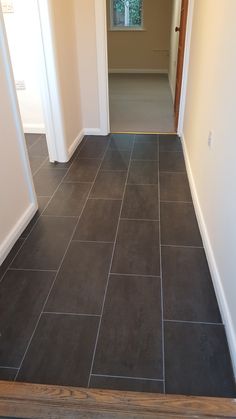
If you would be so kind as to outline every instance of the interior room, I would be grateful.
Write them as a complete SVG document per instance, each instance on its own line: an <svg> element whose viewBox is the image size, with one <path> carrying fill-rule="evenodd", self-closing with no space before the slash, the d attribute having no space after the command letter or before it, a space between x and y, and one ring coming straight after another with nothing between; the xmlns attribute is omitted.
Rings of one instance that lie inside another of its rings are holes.
<svg viewBox="0 0 236 419"><path fill-rule="evenodd" d="M131 131L142 132L175 132L174 115L174 104L178 45L179 33L174 29L179 26L181 0L133 0L128 2L121 0L107 0L107 29L108 51L109 88L110 110L110 123L112 132L127 132Z"/></svg>

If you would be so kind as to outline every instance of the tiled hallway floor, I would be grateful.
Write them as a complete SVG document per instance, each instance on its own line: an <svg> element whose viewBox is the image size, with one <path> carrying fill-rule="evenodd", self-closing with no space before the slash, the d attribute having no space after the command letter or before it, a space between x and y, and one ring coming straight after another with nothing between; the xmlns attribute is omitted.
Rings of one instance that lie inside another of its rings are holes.
<svg viewBox="0 0 236 419"><path fill-rule="evenodd" d="M45 139L41 137L35 142L28 137L28 146L40 210L21 237L0 269L0 311L0 378L19 381L113 389L229 397L235 396L234 381L224 328L218 308L192 203L180 141L174 136L147 136L117 135L109 137L91 137L84 140L70 163L50 165L45 154Z"/></svg>

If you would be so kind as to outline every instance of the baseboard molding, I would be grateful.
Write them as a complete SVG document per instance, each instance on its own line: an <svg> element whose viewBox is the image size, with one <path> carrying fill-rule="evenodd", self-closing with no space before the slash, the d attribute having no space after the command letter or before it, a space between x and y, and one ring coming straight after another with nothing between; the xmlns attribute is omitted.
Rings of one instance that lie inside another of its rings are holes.
<svg viewBox="0 0 236 419"><path fill-rule="evenodd" d="M14 245L25 229L35 214L38 208L36 204L32 203L30 205L21 217L17 222L3 242L0 246L0 265L1 265L11 250Z"/></svg>
<svg viewBox="0 0 236 419"><path fill-rule="evenodd" d="M110 74L168 74L168 69L132 69L120 68L118 69L109 69L108 72Z"/></svg>
<svg viewBox="0 0 236 419"><path fill-rule="evenodd" d="M182 140L184 155L186 166L193 202L198 222L208 263L212 278L213 283L222 318L224 324L230 352L234 375L236 378L236 332L234 329L232 318L228 305L222 283L223 282L218 268L211 242L208 232L204 217L198 197L197 189L192 171L187 149L185 139L183 134L182 136Z"/></svg>
<svg viewBox="0 0 236 419"><path fill-rule="evenodd" d="M23 127L24 133L41 134L45 134L45 126L42 124L23 124Z"/></svg>
<svg viewBox="0 0 236 419"><path fill-rule="evenodd" d="M70 159L78 146L81 142L83 138L84 134L84 130L81 130L80 132L75 139L69 148L68 155L68 160L70 160Z"/></svg>
<svg viewBox="0 0 236 419"><path fill-rule="evenodd" d="M83 130L83 134L86 135L105 135L107 134L103 134L100 128L86 128Z"/></svg>

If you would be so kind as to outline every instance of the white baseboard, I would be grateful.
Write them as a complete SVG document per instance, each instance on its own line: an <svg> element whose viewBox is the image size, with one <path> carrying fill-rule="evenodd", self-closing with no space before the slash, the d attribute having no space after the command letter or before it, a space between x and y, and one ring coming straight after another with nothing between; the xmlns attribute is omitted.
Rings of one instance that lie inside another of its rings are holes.
<svg viewBox="0 0 236 419"><path fill-rule="evenodd" d="M69 156L68 160L70 159L78 146L82 140L84 136L84 130L81 130L80 132L69 148Z"/></svg>
<svg viewBox="0 0 236 419"><path fill-rule="evenodd" d="M21 217L17 222L3 242L0 246L0 265L1 265L11 250L14 245L25 229L35 214L38 208L37 204L31 203L30 205Z"/></svg>
<svg viewBox="0 0 236 419"><path fill-rule="evenodd" d="M109 69L108 72L110 74L168 74L168 69L132 69L120 68L118 69Z"/></svg>
<svg viewBox="0 0 236 419"><path fill-rule="evenodd" d="M83 130L83 134L86 135L103 135L101 129L99 128L86 128Z"/></svg>
<svg viewBox="0 0 236 419"><path fill-rule="evenodd" d="M230 312L222 283L223 283L217 264L211 242L208 232L204 217L198 197L196 186L193 175L189 158L185 140L182 134L182 141L185 160L186 166L193 202L204 247L206 254L207 259L218 303L225 329L231 356L232 364L234 372L234 376L236 377L236 332L233 325L232 317Z"/></svg>
<svg viewBox="0 0 236 419"><path fill-rule="evenodd" d="M41 134L45 134L45 126L42 124L23 124L23 127L24 133Z"/></svg>

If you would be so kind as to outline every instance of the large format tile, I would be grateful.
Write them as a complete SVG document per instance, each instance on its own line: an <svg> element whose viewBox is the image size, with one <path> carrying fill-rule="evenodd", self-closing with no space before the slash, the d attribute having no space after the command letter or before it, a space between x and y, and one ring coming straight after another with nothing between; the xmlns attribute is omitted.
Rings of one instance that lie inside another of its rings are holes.
<svg viewBox="0 0 236 419"><path fill-rule="evenodd" d="M5 368L0 368L0 380L7 381L14 381L15 377L17 373L17 369Z"/></svg>
<svg viewBox="0 0 236 419"><path fill-rule="evenodd" d="M131 161L130 170L129 168L128 184L158 184L158 162L156 161Z"/></svg>
<svg viewBox="0 0 236 419"><path fill-rule="evenodd" d="M89 199L87 202L81 217L74 236L73 238L74 240L103 241L114 241L117 227L121 204L121 200Z"/></svg>
<svg viewBox="0 0 236 419"><path fill-rule="evenodd" d="M114 150L109 148L106 153L101 167L101 170L115 171L126 171L128 168L129 163L130 159L130 151L128 150Z"/></svg>
<svg viewBox="0 0 236 419"><path fill-rule="evenodd" d="M44 214L46 215L67 216L79 216L83 208L91 188L91 183L62 183L59 187L49 204Z"/></svg>
<svg viewBox="0 0 236 419"><path fill-rule="evenodd" d="M66 173L66 170L60 169L41 168L34 176L33 181L34 179L34 184L37 195L42 196L51 196L55 191L57 187L58 187Z"/></svg>
<svg viewBox="0 0 236 419"><path fill-rule="evenodd" d="M29 157L30 164L32 175L34 175L37 171L43 164L46 159L45 157Z"/></svg>
<svg viewBox="0 0 236 419"><path fill-rule="evenodd" d="M101 312L107 278L109 270L112 248L112 244L104 243L100 243L72 242L66 255L51 293L45 310L48 311L83 314L100 314Z"/></svg>
<svg viewBox="0 0 236 419"><path fill-rule="evenodd" d="M93 187L90 196L92 198L115 199L122 199L127 175L126 172L116 172L108 171L104 172L100 171Z"/></svg>
<svg viewBox="0 0 236 419"><path fill-rule="evenodd" d="M153 142L135 142L133 151L132 156L132 160L157 160L158 158L158 147L157 143Z"/></svg>
<svg viewBox="0 0 236 419"><path fill-rule="evenodd" d="M140 219L148 219L159 220L159 208L158 189L158 185L127 185L125 193L122 211L121 218Z"/></svg>
<svg viewBox="0 0 236 419"><path fill-rule="evenodd" d="M78 159L84 158L94 158L99 159L103 158L105 151L106 150L109 138L107 137L99 137L101 138L90 139L92 138L87 138L86 142L82 149L79 152Z"/></svg>
<svg viewBox="0 0 236 419"><path fill-rule="evenodd" d="M176 135L173 135L169 134L167 135L160 135L159 138L159 151L162 152L169 152L182 151L182 146L180 138Z"/></svg>
<svg viewBox="0 0 236 419"><path fill-rule="evenodd" d="M87 387L89 376L99 320L98 317L43 314L41 318L17 379L19 381L59 385L80 386Z"/></svg>
<svg viewBox="0 0 236 419"><path fill-rule="evenodd" d="M93 373L120 376L163 379L162 342L161 301L160 278L152 278L128 276L111 275L109 282L99 337L94 362Z"/></svg>
<svg viewBox="0 0 236 419"><path fill-rule="evenodd" d="M164 302L164 319L206 322L221 322L221 318L218 307L210 274L206 259L205 254L203 249L193 248L169 247L162 247L162 266L163 280Z"/></svg>
<svg viewBox="0 0 236 419"><path fill-rule="evenodd" d="M202 242L198 226L194 209L193 205L188 203L167 203L161 202L161 236L162 244L167 245L192 246L202 246Z"/></svg>
<svg viewBox="0 0 236 419"><path fill-rule="evenodd" d="M45 157L45 159L48 155L48 151L46 139L45 135L41 135L37 141L28 149L28 153L30 157Z"/></svg>
<svg viewBox="0 0 236 419"><path fill-rule="evenodd" d="M117 240L113 259L112 272L117 273L144 275L159 275L160 271L160 259L159 255L160 251L159 246L159 229L158 222L153 221L121 220L119 227Z"/></svg>
<svg viewBox="0 0 236 419"><path fill-rule="evenodd" d="M161 152L159 155L160 172L184 172L186 171L184 157L182 152Z"/></svg>
<svg viewBox="0 0 236 419"><path fill-rule="evenodd" d="M26 144L28 149L38 141L41 135L42 134L31 134L27 133L25 134L25 138Z"/></svg>
<svg viewBox="0 0 236 419"><path fill-rule="evenodd" d="M188 179L186 173L173 173L175 172L170 173L160 172L160 195L161 201L177 201L192 202L191 194Z"/></svg>
<svg viewBox="0 0 236 419"><path fill-rule="evenodd" d="M110 143L109 148L115 150L131 150L133 145L134 139L134 135L126 134L112 134Z"/></svg>
<svg viewBox="0 0 236 419"><path fill-rule="evenodd" d="M0 267L0 281L1 279L12 262L20 248L23 244L25 239L19 238L4 261Z"/></svg>
<svg viewBox="0 0 236 419"><path fill-rule="evenodd" d="M38 205L38 209L36 213L24 231L21 236L21 238L26 238L29 234L34 226L39 217L42 213L46 207L50 199L50 197L44 196L39 196L37 197Z"/></svg>
<svg viewBox="0 0 236 419"><path fill-rule="evenodd" d="M42 216L37 223L35 227L26 240L24 244L13 262L12 267L22 269L34 269L57 270L59 266L74 229L76 222L76 218L62 217L52 217Z"/></svg>
<svg viewBox="0 0 236 419"><path fill-rule="evenodd" d="M43 305L51 287L55 274L50 272L22 271L8 270L0 285L0 303L1 309L0 324L1 336L0 359L0 366L20 367L19 366L39 316L43 307Z"/></svg>
<svg viewBox="0 0 236 419"><path fill-rule="evenodd" d="M215 325L165 322L165 362L166 392L169 393L202 396L225 397L235 397L236 393L230 358L225 334L224 327Z"/></svg>
<svg viewBox="0 0 236 419"><path fill-rule="evenodd" d="M138 379L132 378L104 376L92 375L90 381L90 388L94 388L114 390L127 391L145 392L154 393L163 393L163 381L159 380L152 380Z"/></svg>
<svg viewBox="0 0 236 419"><path fill-rule="evenodd" d="M143 142L146 143L148 142L157 143L158 139L158 135L154 134L140 134L135 136L135 143Z"/></svg>
<svg viewBox="0 0 236 419"><path fill-rule="evenodd" d="M66 182L93 182L95 178L99 168L101 164L101 160L99 159L80 159L82 160L75 159L66 176L64 180Z"/></svg>

